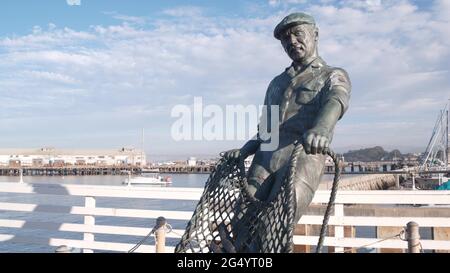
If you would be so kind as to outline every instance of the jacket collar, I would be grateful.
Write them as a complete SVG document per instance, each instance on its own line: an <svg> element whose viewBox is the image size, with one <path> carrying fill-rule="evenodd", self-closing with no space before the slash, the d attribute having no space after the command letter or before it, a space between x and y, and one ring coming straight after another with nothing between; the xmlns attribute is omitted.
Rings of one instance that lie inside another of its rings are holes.
<svg viewBox="0 0 450 273"><path fill-rule="evenodd" d="M320 57L316 57L314 60L309 63L306 67L302 69L297 71L296 67L295 66L293 62L290 67L286 68L285 72L292 78L300 74L301 73L303 73L312 69L319 69L323 66L326 65L325 61Z"/></svg>

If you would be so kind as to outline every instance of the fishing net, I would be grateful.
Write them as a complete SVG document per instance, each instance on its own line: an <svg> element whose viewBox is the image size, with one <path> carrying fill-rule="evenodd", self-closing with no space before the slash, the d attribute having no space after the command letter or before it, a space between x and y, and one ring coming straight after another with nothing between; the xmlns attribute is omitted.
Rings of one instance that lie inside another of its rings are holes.
<svg viewBox="0 0 450 273"><path fill-rule="evenodd" d="M293 180L297 156L303 146L297 145L291 157L289 169L277 195L273 200L259 201L247 192L247 183L244 165L242 161L238 163L222 158L218 163L206 182L204 191L191 219L188 223L184 234L175 249L176 253L279 253L286 253L293 252L293 237L296 200Z"/></svg>

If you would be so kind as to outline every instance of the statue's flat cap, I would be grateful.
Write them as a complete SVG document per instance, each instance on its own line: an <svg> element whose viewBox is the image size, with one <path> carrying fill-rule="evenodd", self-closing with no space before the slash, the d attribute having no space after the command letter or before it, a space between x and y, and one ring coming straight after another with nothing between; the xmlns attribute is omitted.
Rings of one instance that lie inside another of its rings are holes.
<svg viewBox="0 0 450 273"><path fill-rule="evenodd" d="M274 36L276 39L280 39L281 32L290 27L297 25L304 24L308 24L315 25L315 21L313 17L307 14L300 12L296 12L298 13L293 13L285 17L276 27L274 31Z"/></svg>

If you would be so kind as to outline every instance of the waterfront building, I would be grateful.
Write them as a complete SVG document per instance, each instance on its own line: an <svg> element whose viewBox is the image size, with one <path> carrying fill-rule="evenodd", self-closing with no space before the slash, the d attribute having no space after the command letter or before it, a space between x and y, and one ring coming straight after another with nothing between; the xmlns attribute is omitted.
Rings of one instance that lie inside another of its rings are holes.
<svg viewBox="0 0 450 273"><path fill-rule="evenodd" d="M196 166L197 164L197 159L194 157L189 157L187 161L187 165L190 166Z"/></svg>
<svg viewBox="0 0 450 273"><path fill-rule="evenodd" d="M131 148L127 148L104 150L77 150L46 148L41 148L39 149L0 149L0 166L15 167L41 167L50 166L54 167L75 166L82 166L86 165L93 166L146 166L146 157L144 152L138 149Z"/></svg>

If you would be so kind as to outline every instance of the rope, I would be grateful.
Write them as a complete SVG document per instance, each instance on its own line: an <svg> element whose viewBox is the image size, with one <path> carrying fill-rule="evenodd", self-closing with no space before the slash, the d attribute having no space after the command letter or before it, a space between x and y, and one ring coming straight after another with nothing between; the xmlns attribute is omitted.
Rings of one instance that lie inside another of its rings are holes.
<svg viewBox="0 0 450 273"><path fill-rule="evenodd" d="M173 232L173 229L171 225L167 223L165 224L166 232L167 233L172 233L176 234L176 232Z"/></svg>
<svg viewBox="0 0 450 273"><path fill-rule="evenodd" d="M334 206L334 204L336 197L341 173L340 164L340 160L336 153L331 150L327 148L325 152L327 155L331 157L335 165L335 174L333 182L332 189L329 201L326 210L320 233L319 240L316 249L316 253L321 253L321 251L329 220L331 214L331 210ZM288 185L293 185L296 171L297 160L303 148L303 146L300 142L296 142L294 150L291 156L289 170ZM290 211L288 212L292 214L296 212ZM297 223L293 223L294 226ZM290 209L292 210L292 206Z"/></svg>
<svg viewBox="0 0 450 273"><path fill-rule="evenodd" d="M381 239L372 243L361 246L355 249L356 251L363 248L367 248L367 247L384 241L397 238L397 236L400 240L404 241L408 241L406 238L406 230L404 229L402 229L402 231L396 235ZM420 248L420 253L424 253L424 250L420 241L419 242L416 246L418 245ZM353 248L348 250L340 252L335 252L338 253L347 253L353 251Z"/></svg>
<svg viewBox="0 0 450 273"><path fill-rule="evenodd" d="M331 210L334 206L334 203L336 198L340 177L341 173L340 164L340 160L338 156L334 152L329 149L327 149L326 153L333 159L335 166L335 174L329 201L327 206L322 225L321 229L318 243L316 249L316 253L321 253L321 251L329 220L331 214Z"/></svg>
<svg viewBox="0 0 450 273"><path fill-rule="evenodd" d="M291 156L289 168L289 175L287 185L288 188L294 189L294 180L296 171L297 161L300 154L303 148L303 145L296 143L294 150ZM288 206L288 215L295 215L296 206ZM289 194L288 200L296 200L295 195L295 191L291 191ZM294 248L294 245L292 241L291 243L288 250L289 252L293 252ZM294 231L296 223L293 220L291 228Z"/></svg>
<svg viewBox="0 0 450 273"><path fill-rule="evenodd" d="M403 232L402 235L404 236L400 236L400 239L403 241L407 241L408 243L408 239L406 237L406 230L404 229L401 231ZM414 247L417 246L421 247L420 248L420 253L424 253L424 250L421 242L419 240L418 244L414 245Z"/></svg>
<svg viewBox="0 0 450 273"><path fill-rule="evenodd" d="M144 238L131 249L127 252L130 253L132 253L138 249L150 236L156 232L157 228L156 225ZM168 233L172 233L178 236L182 237L183 235L173 230L173 228L170 224L166 224L165 226L167 234ZM194 241L198 244L199 244L197 241L193 240Z"/></svg>
<svg viewBox="0 0 450 273"><path fill-rule="evenodd" d="M419 240L420 253L424 253L424 250L421 242Z"/></svg>
<svg viewBox="0 0 450 273"><path fill-rule="evenodd" d="M169 232L173 233L178 236L182 237L184 235L182 234L181 234L172 230Z"/></svg>
<svg viewBox="0 0 450 273"><path fill-rule="evenodd" d="M176 233L173 229L168 232L170 232L178 236L183 237L183 234L181 234L177 232ZM196 246L200 246L200 243L197 241L193 239L190 240L194 242L198 245Z"/></svg>
<svg viewBox="0 0 450 273"><path fill-rule="evenodd" d="M133 253L135 251L148 239L156 230L154 227L147 235L132 248L127 252L129 253Z"/></svg>
<svg viewBox="0 0 450 273"><path fill-rule="evenodd" d="M132 253L136 251L146 240L160 228L164 226L154 225L156 226L140 241L132 248L128 251L128 253ZM173 231L172 226L169 224L165 224L164 227L168 230L165 231L169 233L171 232L176 233L174 232Z"/></svg>
<svg viewBox="0 0 450 273"><path fill-rule="evenodd" d="M356 250L356 251L363 248L366 248L372 245L385 241L392 239L394 239L398 237L399 239L404 240L406 240L402 238L402 234L403 236L405 232L404 228L401 232L393 236L387 237L371 243L364 245L361 246L355 249ZM345 253L352 252L354 249L352 248L353 249L343 251L341 252L335 252L338 253Z"/></svg>

